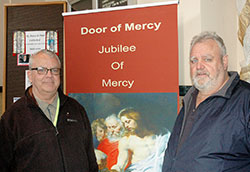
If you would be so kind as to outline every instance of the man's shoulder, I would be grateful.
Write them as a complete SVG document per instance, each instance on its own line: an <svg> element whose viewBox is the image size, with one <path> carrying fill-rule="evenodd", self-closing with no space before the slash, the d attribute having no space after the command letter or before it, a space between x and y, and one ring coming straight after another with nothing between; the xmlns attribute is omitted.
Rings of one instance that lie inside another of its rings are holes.
<svg viewBox="0 0 250 172"><path fill-rule="evenodd" d="M28 105L27 99L28 98L24 96L22 97L21 97L12 104L10 106L6 111L7 113L7 111L11 111L23 109Z"/></svg>
<svg viewBox="0 0 250 172"><path fill-rule="evenodd" d="M243 80L240 80L239 82L240 88L248 92L250 92L250 83L247 82Z"/></svg>
<svg viewBox="0 0 250 172"><path fill-rule="evenodd" d="M60 102L61 100L63 104L66 103L70 103L72 107L73 104L73 106L82 107L83 109L83 106L79 103L81 102L79 102L75 99L72 97L65 95L61 96L60 97Z"/></svg>
<svg viewBox="0 0 250 172"><path fill-rule="evenodd" d="M242 96L242 99L244 96L244 98L249 96L250 99L250 83L247 82L242 80L239 80L239 81L236 87L235 88L235 94L236 92L238 96Z"/></svg>
<svg viewBox="0 0 250 172"><path fill-rule="evenodd" d="M26 97L22 97L15 102L16 103L11 104L9 108L3 113L2 118L9 119L9 120L13 120L13 118L17 118L21 115L27 114L24 112L27 112L28 105Z"/></svg>

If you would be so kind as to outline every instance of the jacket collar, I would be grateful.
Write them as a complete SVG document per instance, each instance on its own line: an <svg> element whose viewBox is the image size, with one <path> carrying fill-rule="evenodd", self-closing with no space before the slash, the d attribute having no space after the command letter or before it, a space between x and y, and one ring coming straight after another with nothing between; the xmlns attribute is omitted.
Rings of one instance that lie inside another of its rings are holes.
<svg viewBox="0 0 250 172"><path fill-rule="evenodd" d="M28 104L32 104L33 105L38 106L38 105L34 96L32 93L32 86L31 86L27 88L25 92L25 96L27 97ZM60 106L61 106L65 103L68 98L62 91L59 87L58 89L58 93L60 100Z"/></svg>
<svg viewBox="0 0 250 172"><path fill-rule="evenodd" d="M232 93L234 89L240 80L240 78L237 72L228 72L230 78L229 79L226 83L219 91L214 94L208 97L218 96L222 97L229 98L232 96ZM186 120L187 116L186 112L189 110L187 110L190 106L191 100L196 97L199 91L193 86L192 86L184 97L183 101L184 109L184 115L182 123L181 131L180 132L180 136L182 135L184 128L184 124Z"/></svg>
<svg viewBox="0 0 250 172"><path fill-rule="evenodd" d="M219 96L227 98L230 98L232 94L233 89L234 89L238 82L239 82L240 78L237 72L228 72L230 78L229 79L226 83L219 91L214 94L208 97L215 96ZM198 90L193 86L192 86L184 97L184 100L183 98L185 105L191 98L191 97L198 94Z"/></svg>

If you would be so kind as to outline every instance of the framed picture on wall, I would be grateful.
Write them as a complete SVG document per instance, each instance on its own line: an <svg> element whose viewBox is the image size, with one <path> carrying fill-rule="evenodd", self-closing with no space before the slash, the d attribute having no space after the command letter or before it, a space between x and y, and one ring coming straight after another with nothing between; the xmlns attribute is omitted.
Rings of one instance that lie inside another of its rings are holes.
<svg viewBox="0 0 250 172"><path fill-rule="evenodd" d="M30 54L17 54L17 65L20 66L28 66L29 64Z"/></svg>

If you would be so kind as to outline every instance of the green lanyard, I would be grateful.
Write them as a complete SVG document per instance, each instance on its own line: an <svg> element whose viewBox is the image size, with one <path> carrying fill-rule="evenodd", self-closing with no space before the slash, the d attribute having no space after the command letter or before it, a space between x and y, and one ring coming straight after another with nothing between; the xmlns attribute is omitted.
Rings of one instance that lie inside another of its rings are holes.
<svg viewBox="0 0 250 172"><path fill-rule="evenodd" d="M59 96L57 102L57 107L55 117L53 123L54 126L56 127L57 122L59 113L60 101Z"/></svg>

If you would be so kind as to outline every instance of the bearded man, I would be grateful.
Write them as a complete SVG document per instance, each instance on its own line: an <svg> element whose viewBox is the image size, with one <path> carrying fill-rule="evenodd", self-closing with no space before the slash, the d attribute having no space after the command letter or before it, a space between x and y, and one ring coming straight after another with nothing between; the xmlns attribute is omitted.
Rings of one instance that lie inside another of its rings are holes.
<svg viewBox="0 0 250 172"><path fill-rule="evenodd" d="M183 106L178 116L166 150L162 172L246 172L250 171L250 84L244 81L240 80L239 75L235 72L228 72L228 56L226 53L226 49L224 42L220 36L213 32L204 32L194 37L191 43L190 54L190 72L193 85L184 97Z"/></svg>
<svg viewBox="0 0 250 172"><path fill-rule="evenodd" d="M112 114L105 119L105 122L107 130L107 137L101 141L97 148L97 149L101 151L107 155L107 167L110 171L113 165L117 163L117 160L119 152L118 147L119 141L122 137L124 132L124 129L122 124L119 118L114 114Z"/></svg>

